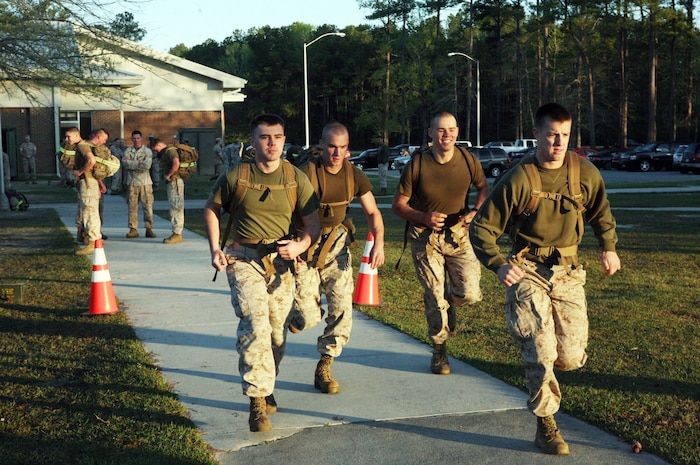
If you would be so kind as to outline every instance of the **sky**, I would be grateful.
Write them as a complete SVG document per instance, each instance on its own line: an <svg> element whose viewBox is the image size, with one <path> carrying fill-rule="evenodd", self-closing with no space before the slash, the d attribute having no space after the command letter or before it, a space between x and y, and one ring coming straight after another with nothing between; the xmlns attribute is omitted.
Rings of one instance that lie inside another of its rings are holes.
<svg viewBox="0 0 700 465"><path fill-rule="evenodd" d="M266 25L273 27L288 26L295 22L302 22L316 26L324 24L332 24L341 29L346 26L373 23L365 19L370 10L361 10L357 0L171 0L146 0L127 5L139 25L149 31L140 43L157 50L166 52L171 48L181 43L189 47L200 44L210 39L220 42L237 30L246 31L253 27L262 27ZM115 14L127 10L116 10Z"/></svg>

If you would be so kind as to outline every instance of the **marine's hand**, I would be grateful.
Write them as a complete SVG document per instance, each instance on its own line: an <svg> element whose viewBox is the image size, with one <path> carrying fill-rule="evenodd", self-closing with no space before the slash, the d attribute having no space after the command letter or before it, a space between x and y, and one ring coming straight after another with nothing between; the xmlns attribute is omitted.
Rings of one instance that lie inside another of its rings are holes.
<svg viewBox="0 0 700 465"><path fill-rule="evenodd" d="M221 249L217 249L211 252L212 260L212 265L217 271L221 271L225 270L228 264L228 260L227 260L225 255Z"/></svg>
<svg viewBox="0 0 700 465"><path fill-rule="evenodd" d="M277 250L281 257L285 260L293 260L306 250L307 248L303 242L292 240L285 240L276 241L278 245Z"/></svg>
<svg viewBox="0 0 700 465"><path fill-rule="evenodd" d="M465 225L469 225L476 214L476 211L472 210L461 216L459 217L459 221L465 224Z"/></svg>
<svg viewBox="0 0 700 465"><path fill-rule="evenodd" d="M515 284L521 280L525 272L518 266L509 263L505 263L498 269L497 274L499 281L503 283L507 288Z"/></svg>
<svg viewBox="0 0 700 465"><path fill-rule="evenodd" d="M445 221L447 217L447 215L443 213L437 212L425 212L426 218L424 222L426 226L435 231L442 231L445 225Z"/></svg>
<svg viewBox="0 0 700 465"><path fill-rule="evenodd" d="M621 268L621 263L619 257L616 252L612 251L604 251L601 256L601 261L604 268L607 276L611 276Z"/></svg>
<svg viewBox="0 0 700 465"><path fill-rule="evenodd" d="M380 245L375 242L374 246L370 252L370 266L372 269L376 269L383 265L385 260L384 249L383 244Z"/></svg>

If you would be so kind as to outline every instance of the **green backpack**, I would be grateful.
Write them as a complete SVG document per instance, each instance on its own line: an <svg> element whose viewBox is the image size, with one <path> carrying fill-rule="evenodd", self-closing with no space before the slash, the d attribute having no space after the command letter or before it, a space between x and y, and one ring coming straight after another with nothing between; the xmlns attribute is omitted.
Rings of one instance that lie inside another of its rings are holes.
<svg viewBox="0 0 700 465"><path fill-rule="evenodd" d="M183 180L188 179L197 173L197 164L199 157L198 151L195 148L185 144L178 143L174 145L178 153L180 161L180 164L177 175Z"/></svg>
<svg viewBox="0 0 700 465"><path fill-rule="evenodd" d="M511 218L506 228L506 231L513 242L517 242L518 235L522 227L537 209L541 199L556 200L564 199L573 204L577 211L578 215L578 227L577 231L579 243L583 235L584 227L583 211L585 211L582 201L583 197L580 182L580 159L578 155L568 150L566 155L569 197L558 193L542 192L542 185L540 176L535 163L535 154L529 157L524 159L519 163L525 171L530 185L530 199L523 212Z"/></svg>
<svg viewBox="0 0 700 465"><path fill-rule="evenodd" d="M119 170L121 163L119 159L111 153L110 149L106 146L102 145L103 146L92 146L92 151L95 157L96 163L93 167L92 174L95 179L101 180L114 175Z"/></svg>

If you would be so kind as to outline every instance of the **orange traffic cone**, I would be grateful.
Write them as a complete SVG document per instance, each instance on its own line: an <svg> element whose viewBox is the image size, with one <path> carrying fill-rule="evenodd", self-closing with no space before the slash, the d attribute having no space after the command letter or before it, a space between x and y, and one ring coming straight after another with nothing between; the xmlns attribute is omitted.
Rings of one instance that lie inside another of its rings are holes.
<svg viewBox="0 0 700 465"><path fill-rule="evenodd" d="M372 232L369 232L362 259L360 266L356 288L353 297L353 303L359 305L376 306L380 305L379 298L378 275L378 270L370 267L370 253L374 245L374 238Z"/></svg>
<svg viewBox="0 0 700 465"><path fill-rule="evenodd" d="M94 250L92 282L89 312L83 313L83 315L98 315L109 314L118 312L117 304L108 267L104 250L102 238L95 241Z"/></svg>

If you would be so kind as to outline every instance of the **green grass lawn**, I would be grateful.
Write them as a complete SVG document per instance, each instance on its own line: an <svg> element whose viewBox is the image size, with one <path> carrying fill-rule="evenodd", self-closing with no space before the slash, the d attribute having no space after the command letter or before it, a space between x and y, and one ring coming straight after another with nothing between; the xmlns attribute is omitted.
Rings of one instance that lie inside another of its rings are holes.
<svg viewBox="0 0 700 465"><path fill-rule="evenodd" d="M87 310L90 280L86 258L73 255L72 233L65 230L55 214L39 209L42 197L53 201L64 194L46 185L24 189L32 205L27 213L0 212L0 282L17 281L27 283L27 298L23 304L0 303L0 455L2 464L53 463L125 463L162 464L214 463L204 443L133 332L125 312L93 319L79 315ZM646 450L677 464L700 464L700 212L664 211L662 207L700 207L700 193L693 194L609 195L619 227L619 252L624 268L613 277L604 277L595 240L589 229L581 249L581 259L589 265L587 289L590 321L589 361L582 370L558 374L563 390L562 410L620 437L624 442L640 441ZM519 352L506 329L503 312L504 290L491 271L482 271L483 303L460 309L458 331L448 346L451 355L524 390L524 381ZM405 253L398 271L394 269L403 244L403 222L385 209L387 262L378 273L382 306L361 308L365 314L427 343L421 288L417 282L409 251ZM356 267L368 229L360 209L350 209L358 229L358 242L354 247ZM207 177L197 177L187 183L187 198L204 198L210 185ZM201 210L186 211L187 228L203 232ZM390 203L390 197L383 197L379 203Z"/></svg>

